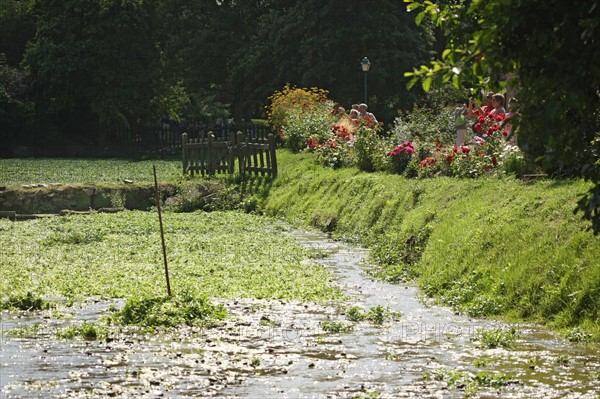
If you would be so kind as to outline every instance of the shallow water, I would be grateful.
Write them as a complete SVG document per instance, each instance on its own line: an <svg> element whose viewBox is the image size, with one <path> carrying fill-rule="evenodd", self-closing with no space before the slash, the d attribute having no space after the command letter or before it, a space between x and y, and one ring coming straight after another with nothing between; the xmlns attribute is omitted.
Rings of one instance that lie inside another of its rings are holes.
<svg viewBox="0 0 600 399"><path fill-rule="evenodd" d="M402 317L379 326L368 322L352 323L345 319L344 308L292 302L242 299L222 301L232 316L222 327L211 329L181 328L174 331L149 334L130 329L112 334L110 339L101 341L63 340L55 338L56 329L81 321L95 321L108 312L109 306L123 306L120 301L100 301L62 310L73 315L67 319L46 318L44 313L2 313L0 392L2 398L95 397L192 397L273 398L378 397L463 398L470 387L460 384L449 385L448 381L424 378L424 374L444 371L504 373L508 376L501 387L478 386L468 392L475 398L596 398L600 388L600 348L590 345L570 344L535 326L525 325L504 325L496 322L470 319L445 308L427 305L420 301L415 287L371 281L364 273L365 250L330 240L318 233L294 232L295 236L306 246L331 255L318 261L335 272L339 283L352 299L352 304L367 309L379 305L402 313ZM474 339L477 329L516 328L519 340L509 349L481 349ZM330 334L321 328L325 320L340 321L355 328L350 333ZM17 337L7 332L40 323L39 327L26 336Z"/></svg>

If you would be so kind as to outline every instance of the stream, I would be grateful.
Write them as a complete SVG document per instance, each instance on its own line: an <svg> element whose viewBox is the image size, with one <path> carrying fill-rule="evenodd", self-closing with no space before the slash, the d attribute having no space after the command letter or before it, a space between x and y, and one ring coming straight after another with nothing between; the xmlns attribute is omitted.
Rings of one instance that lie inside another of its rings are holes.
<svg viewBox="0 0 600 399"><path fill-rule="evenodd" d="M294 235L302 245L326 256L316 261L333 271L340 286L351 298L348 306L311 304L274 300L242 299L214 301L223 304L231 316L221 327L209 329L187 327L149 333L126 327L101 341L56 339L55 330L83 321L96 321L112 307L123 306L123 301L101 300L59 310L70 317L56 318L42 312L2 312L0 323L0 398L46 398L133 397L156 398L216 397L239 398L532 398L600 398L600 349L597 345L570 343L538 326L525 324L508 325L488 320L472 319L446 308L427 304L413 286L373 281L364 273L367 250L328 239L324 234L295 231ZM378 307L401 313L401 317L386 319L381 325L368 321L350 322L344 314L350 305L366 310ZM487 348L477 341L479 330L517 331L517 340L508 347ZM334 333L324 328L329 321L349 327L349 331Z"/></svg>

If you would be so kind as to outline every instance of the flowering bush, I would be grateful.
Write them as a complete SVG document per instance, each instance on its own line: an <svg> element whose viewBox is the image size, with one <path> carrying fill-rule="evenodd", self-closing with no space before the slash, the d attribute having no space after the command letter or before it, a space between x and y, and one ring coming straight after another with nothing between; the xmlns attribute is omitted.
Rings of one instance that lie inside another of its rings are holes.
<svg viewBox="0 0 600 399"><path fill-rule="evenodd" d="M325 91L317 89L297 89L286 87L272 96L273 103L270 118L277 119L274 115L285 115L280 123L282 136L286 145L294 151L314 151L319 164L333 168L355 166L364 171L388 171L406 176L423 178L439 176L452 176L473 178L502 169L507 173L522 174L531 169L516 146L506 143L509 133L503 115L482 115L474 122L473 129L477 133L466 146L456 147L452 143L456 134L452 120L446 110L435 112L429 109L419 109L405 121L397 120L391 140L380 135L382 125L370 126L368 121L361 120L358 127L346 116L339 117L333 110L335 104L324 97ZM425 127L428 116L435 116L431 127ZM450 121L451 130L446 129L443 120ZM284 111L279 109L284 104L289 108ZM413 139L397 140L400 136Z"/></svg>
<svg viewBox="0 0 600 399"><path fill-rule="evenodd" d="M354 162L352 154L354 140L354 136L346 125L342 124L337 124L331 127L331 137L319 144L318 137L311 136L308 140L307 145L308 149L314 149L317 154L317 162L325 166L335 168L343 166L351 166Z"/></svg>
<svg viewBox="0 0 600 399"><path fill-rule="evenodd" d="M331 135L330 128L337 118L331 112L331 108L334 104L329 100L325 99L312 104L305 103L299 104L293 104L293 107L289 110L281 128L282 136L285 145L293 151L299 151L307 147L308 141L311 137L319 143L325 142Z"/></svg>
<svg viewBox="0 0 600 399"><path fill-rule="evenodd" d="M297 88L288 84L283 89L274 93L269 99L272 103L267 107L267 115L269 124L276 130L280 130L284 126L290 111L300 107L311 107L327 98L328 91L314 87L312 88Z"/></svg>
<svg viewBox="0 0 600 399"><path fill-rule="evenodd" d="M439 141L443 143L453 143L456 134L454 120L452 116L454 108L450 107L446 107L438 110L427 107L420 107L416 106L412 111L404 111L395 119L389 135L398 142L405 141L413 141L418 140L424 142L430 142Z"/></svg>
<svg viewBox="0 0 600 399"><path fill-rule="evenodd" d="M388 157L390 157L390 170L392 173L401 174L404 172L414 153L415 152L413 143L409 141L404 141L387 154Z"/></svg>
<svg viewBox="0 0 600 399"><path fill-rule="evenodd" d="M385 140L379 136L378 132L381 127L376 125L374 129L361 125L355 132L354 148L355 162L356 166L361 170L370 172L378 170L384 170L388 168L387 166L388 160L385 155L389 146Z"/></svg>

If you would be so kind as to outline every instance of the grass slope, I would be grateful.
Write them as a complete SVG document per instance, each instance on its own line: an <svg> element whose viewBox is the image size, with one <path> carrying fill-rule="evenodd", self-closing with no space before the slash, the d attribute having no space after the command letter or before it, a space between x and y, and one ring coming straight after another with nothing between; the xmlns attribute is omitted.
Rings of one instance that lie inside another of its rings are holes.
<svg viewBox="0 0 600 399"><path fill-rule="evenodd" d="M426 294L474 316L501 316L516 320L527 320L545 323L556 328L583 328L600 341L600 239L587 230L588 224L573 213L578 196L590 187L584 182L577 180L549 180L526 183L510 178L493 178L474 180L443 178L411 181L396 175L359 173L356 169L333 170L316 166L311 155L291 155L282 151L279 158L280 175L274 182L264 203L265 212L304 224L309 224L334 233L338 237L353 240L370 247L373 259L378 266L373 273L394 282L414 278Z"/></svg>

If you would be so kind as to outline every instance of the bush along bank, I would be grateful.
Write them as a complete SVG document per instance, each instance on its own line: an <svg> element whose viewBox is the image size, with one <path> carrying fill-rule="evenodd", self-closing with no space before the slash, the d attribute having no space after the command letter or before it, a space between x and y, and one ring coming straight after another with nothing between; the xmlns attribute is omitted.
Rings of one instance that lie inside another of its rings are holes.
<svg viewBox="0 0 600 399"><path fill-rule="evenodd" d="M375 266L371 271L377 277L396 282L414 280L426 295L472 316L505 318L509 320L541 322L568 335L574 331L585 331L584 336L600 342L600 239L588 230L589 224L572 213L579 195L589 189L589 184L579 180L543 180L527 183L511 178L492 177L478 180L450 178L412 180L384 173L364 173L352 168L334 170L318 166L312 154L288 154L282 150L279 161L281 172L261 202L266 213L331 232L334 237L349 240L369 247Z"/></svg>

